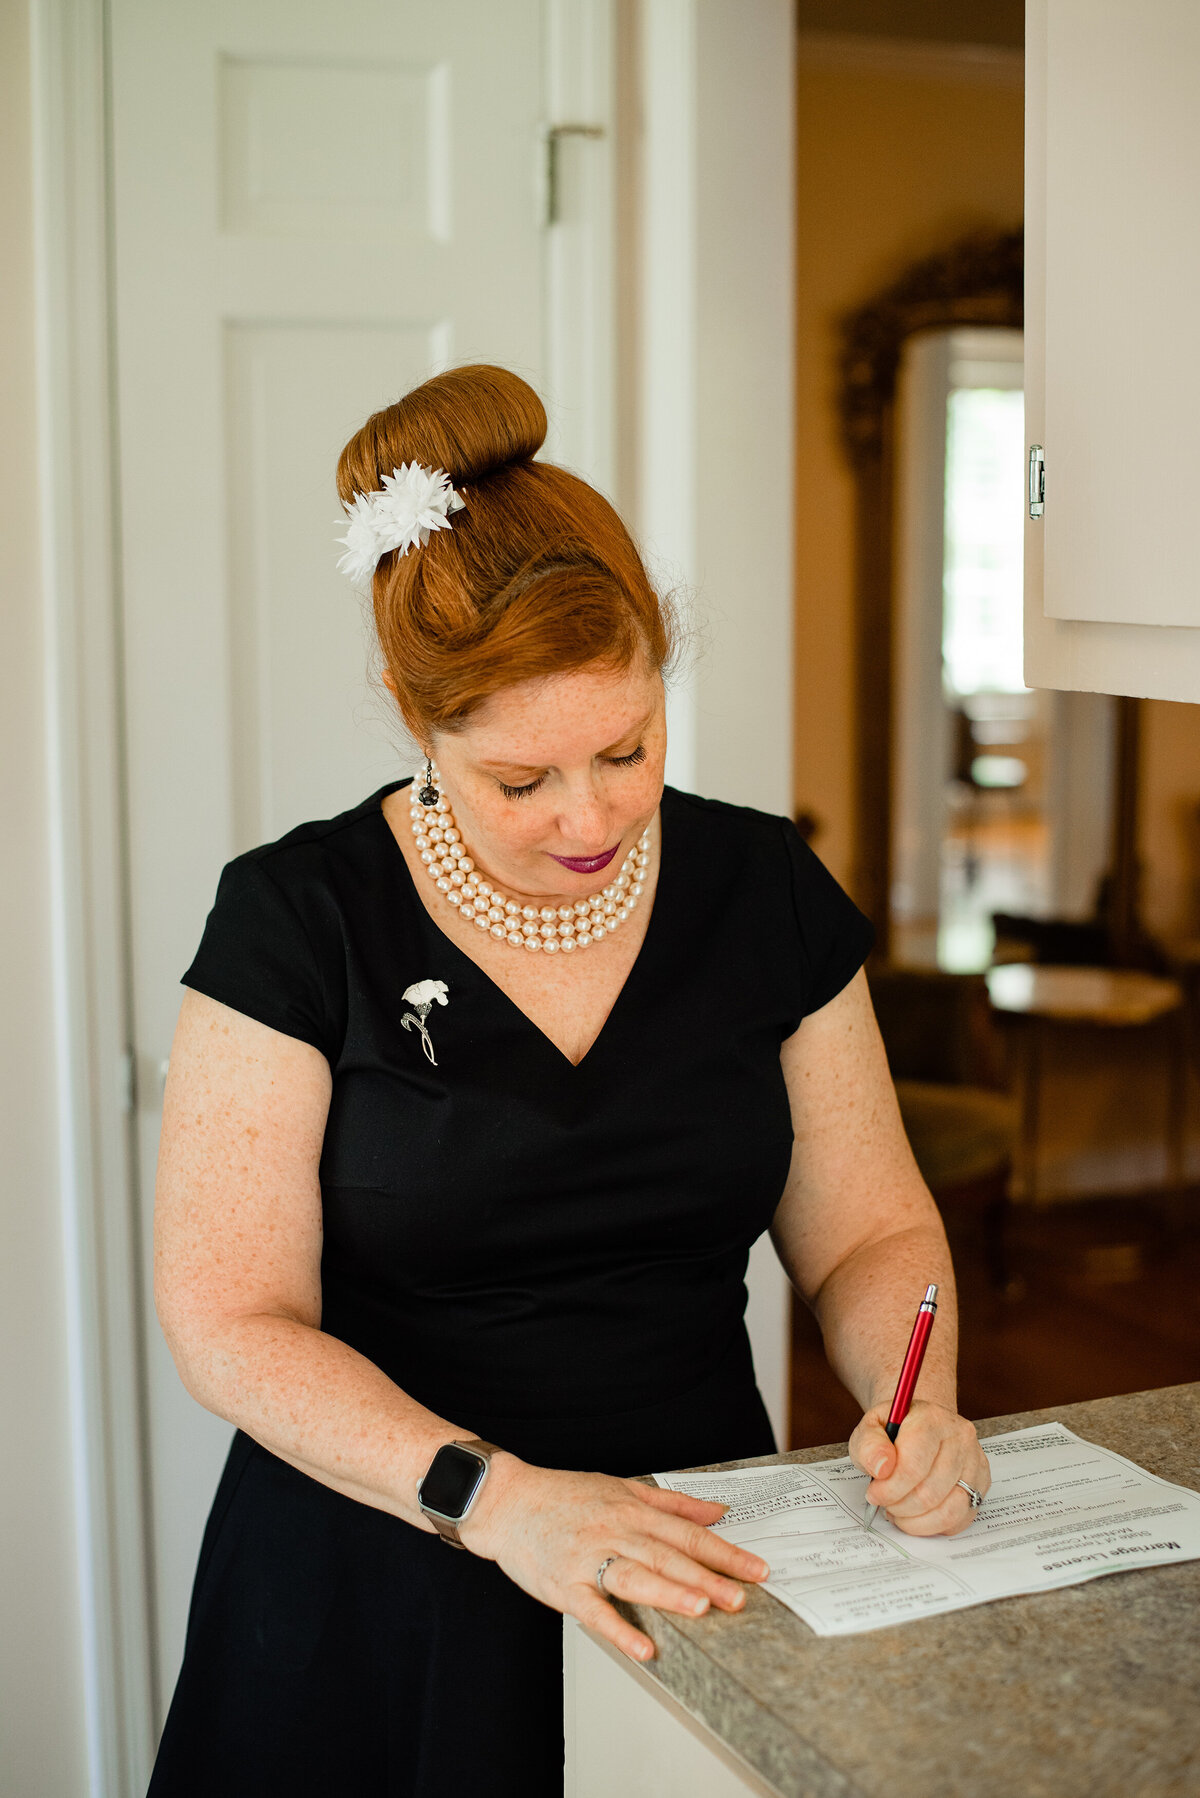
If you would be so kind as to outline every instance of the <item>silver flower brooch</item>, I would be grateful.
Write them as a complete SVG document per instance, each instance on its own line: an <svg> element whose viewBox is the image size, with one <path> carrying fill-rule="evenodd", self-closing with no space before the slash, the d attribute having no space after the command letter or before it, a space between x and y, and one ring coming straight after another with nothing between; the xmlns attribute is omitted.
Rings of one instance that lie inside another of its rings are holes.
<svg viewBox="0 0 1200 1798"><path fill-rule="evenodd" d="M402 995L403 1002L413 1007L412 1011L405 1013L400 1020L404 1029L416 1028L420 1033L424 1051L431 1064L436 1066L437 1062L427 1024L427 1020L434 1003L446 1007L448 987L444 981L428 979L410 985Z"/></svg>

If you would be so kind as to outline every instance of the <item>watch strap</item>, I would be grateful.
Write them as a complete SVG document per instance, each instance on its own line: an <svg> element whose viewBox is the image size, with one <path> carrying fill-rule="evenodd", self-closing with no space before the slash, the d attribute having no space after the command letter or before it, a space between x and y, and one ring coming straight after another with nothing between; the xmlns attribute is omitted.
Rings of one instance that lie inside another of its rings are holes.
<svg viewBox="0 0 1200 1798"><path fill-rule="evenodd" d="M453 1547L464 1550L466 1546L461 1539L457 1524L442 1516L426 1510L424 1513L444 1542Z"/></svg>

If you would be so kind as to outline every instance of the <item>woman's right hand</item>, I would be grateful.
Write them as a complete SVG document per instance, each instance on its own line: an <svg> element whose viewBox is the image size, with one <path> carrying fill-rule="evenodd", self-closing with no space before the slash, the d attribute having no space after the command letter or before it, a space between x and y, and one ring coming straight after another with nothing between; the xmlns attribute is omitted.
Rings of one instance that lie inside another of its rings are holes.
<svg viewBox="0 0 1200 1798"><path fill-rule="evenodd" d="M741 1581L760 1582L770 1572L763 1560L708 1530L727 1507L628 1479L534 1467L506 1453L494 1458L486 1490L460 1532L466 1548L493 1561L527 1593L557 1610L573 1616L638 1662L654 1656L654 1642L622 1617L600 1592L595 1578L601 1563L615 1556L603 1575L606 1592L617 1599L696 1617L713 1607L733 1612L746 1602Z"/></svg>

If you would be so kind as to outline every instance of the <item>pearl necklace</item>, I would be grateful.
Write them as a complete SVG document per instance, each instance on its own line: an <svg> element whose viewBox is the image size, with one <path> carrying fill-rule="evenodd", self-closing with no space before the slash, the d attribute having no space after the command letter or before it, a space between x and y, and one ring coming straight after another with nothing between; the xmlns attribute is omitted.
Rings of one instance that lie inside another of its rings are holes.
<svg viewBox="0 0 1200 1798"><path fill-rule="evenodd" d="M506 896L480 875L465 848L448 800L440 793L441 779L435 768L432 779L440 797L429 807L420 801L415 780L411 788L410 813L415 844L424 866L445 900L478 929L515 948L549 954L573 952L603 940L627 920L641 896L650 859L649 835L644 833L626 857L618 876L598 893L571 905L534 907Z"/></svg>

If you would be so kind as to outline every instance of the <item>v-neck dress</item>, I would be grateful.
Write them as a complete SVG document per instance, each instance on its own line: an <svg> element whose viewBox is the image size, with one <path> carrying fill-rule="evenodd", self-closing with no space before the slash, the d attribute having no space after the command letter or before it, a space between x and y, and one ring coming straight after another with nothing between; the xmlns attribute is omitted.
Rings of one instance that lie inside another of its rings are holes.
<svg viewBox="0 0 1200 1798"><path fill-rule="evenodd" d="M666 790L662 803L662 856L654 907L638 957L595 1044L575 1066L441 929L422 902L380 805L397 781L337 818L307 825L228 864L186 985L320 1050L333 1074L321 1163L323 1329L357 1349L423 1405L536 1464L630 1474L772 1452L774 1439L757 1389L744 1322L747 1252L772 1221L788 1171L793 1136L779 1046L844 987L868 954L872 928L787 820ZM214 1504L197 1574L185 1659L151 1788L153 1798L198 1794L441 1794L480 1780L488 1793L559 1794L562 1780L560 1620L489 1564L312 1480L238 1433ZM428 980L445 986L423 1015L406 991Z"/></svg>

